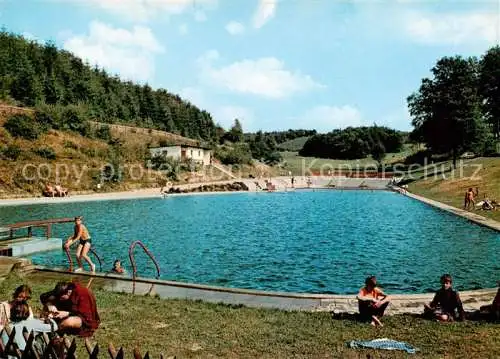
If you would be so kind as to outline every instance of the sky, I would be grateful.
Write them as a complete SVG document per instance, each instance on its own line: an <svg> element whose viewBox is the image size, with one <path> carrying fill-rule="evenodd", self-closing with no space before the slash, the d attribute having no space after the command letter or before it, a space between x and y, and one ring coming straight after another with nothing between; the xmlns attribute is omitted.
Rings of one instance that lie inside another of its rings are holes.
<svg viewBox="0 0 500 359"><path fill-rule="evenodd" d="M445 0L128 0L0 0L0 25L36 41L53 41L60 47L123 78L175 93L212 114L214 121L228 129L237 117L246 131L266 131L305 128L325 132L338 128L375 124L403 130L412 129L406 102L406 97L418 89L422 78L431 76L430 70L439 58L445 56L481 56L487 49L500 43L500 0L451 1Z"/></svg>

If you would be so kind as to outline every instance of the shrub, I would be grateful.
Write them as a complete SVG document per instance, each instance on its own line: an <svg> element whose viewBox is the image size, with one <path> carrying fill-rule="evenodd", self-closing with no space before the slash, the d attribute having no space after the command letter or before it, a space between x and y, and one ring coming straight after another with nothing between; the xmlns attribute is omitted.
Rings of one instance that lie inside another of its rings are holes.
<svg viewBox="0 0 500 359"><path fill-rule="evenodd" d="M431 162L432 152L429 150L421 150L411 155L406 157L404 162L408 165L415 164L425 165L426 160L429 164Z"/></svg>
<svg viewBox="0 0 500 359"><path fill-rule="evenodd" d="M0 143L4 143L4 144L8 143L12 140L12 136L11 135L5 128L1 127L0 128Z"/></svg>
<svg viewBox="0 0 500 359"><path fill-rule="evenodd" d="M49 129L51 128L58 129L62 129L62 115L63 107L58 105L48 105L44 104L37 107L35 111L35 120L41 127Z"/></svg>
<svg viewBox="0 0 500 359"><path fill-rule="evenodd" d="M15 160L16 160L21 156L22 152L21 148L19 146L15 145L11 145L2 149L2 156L8 159Z"/></svg>
<svg viewBox="0 0 500 359"><path fill-rule="evenodd" d="M181 168L181 164L179 160L177 160L172 157L167 157L162 155L153 156L150 160L151 169L158 170L164 173L165 177L176 181Z"/></svg>
<svg viewBox="0 0 500 359"><path fill-rule="evenodd" d="M83 107L74 105L69 105L63 110L62 117L63 128L83 134L88 133L88 129L86 128L87 124L87 115L86 111Z"/></svg>
<svg viewBox="0 0 500 359"><path fill-rule="evenodd" d="M99 127L98 128L95 133L96 138L109 142L112 138L109 125L103 125Z"/></svg>
<svg viewBox="0 0 500 359"><path fill-rule="evenodd" d="M64 140L64 148L68 148L76 150L78 149L78 145L71 141L66 140L65 142Z"/></svg>
<svg viewBox="0 0 500 359"><path fill-rule="evenodd" d="M222 163L227 165L234 164L246 164L250 163L252 158L251 153L249 147L246 143L241 143L237 144L233 144L232 146L221 146L215 150L215 157L219 159Z"/></svg>
<svg viewBox="0 0 500 359"><path fill-rule="evenodd" d="M170 144L168 140L164 139L160 139L159 142L159 147L166 147L170 146Z"/></svg>
<svg viewBox="0 0 500 359"><path fill-rule="evenodd" d="M10 117L4 125L5 129L14 137L19 137L31 140L37 139L44 131L32 118L27 115L23 114L17 114Z"/></svg>
<svg viewBox="0 0 500 359"><path fill-rule="evenodd" d="M44 147L34 150L34 153L41 157L51 160L56 159L56 154L53 148L49 147Z"/></svg>

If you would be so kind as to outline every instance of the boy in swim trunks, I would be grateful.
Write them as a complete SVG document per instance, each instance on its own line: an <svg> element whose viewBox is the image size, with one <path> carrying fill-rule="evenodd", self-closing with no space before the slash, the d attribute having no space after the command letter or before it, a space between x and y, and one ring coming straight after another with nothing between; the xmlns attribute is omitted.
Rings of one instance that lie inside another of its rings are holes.
<svg viewBox="0 0 500 359"><path fill-rule="evenodd" d="M95 273L95 264L93 263L88 255L88 253L91 247L91 238L89 233L86 227L82 222L82 217L78 216L80 217L75 217L75 221L74 234L68 238L64 246L65 249L68 250L72 244L78 241L78 245L76 251L76 255L78 267L74 272L79 272L83 271L82 258L89 264L92 273Z"/></svg>

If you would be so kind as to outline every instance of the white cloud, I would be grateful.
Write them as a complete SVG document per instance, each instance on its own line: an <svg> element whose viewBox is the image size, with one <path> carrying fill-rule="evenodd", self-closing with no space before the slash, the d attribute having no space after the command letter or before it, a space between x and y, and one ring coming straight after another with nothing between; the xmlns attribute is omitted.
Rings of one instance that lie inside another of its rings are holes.
<svg viewBox="0 0 500 359"><path fill-rule="evenodd" d="M181 24L178 29L179 29L179 33L182 35L186 35L188 32L189 31L188 26L187 24Z"/></svg>
<svg viewBox="0 0 500 359"><path fill-rule="evenodd" d="M252 23L254 28L260 28L273 18L275 14L277 6L277 0L259 0L259 3L253 17Z"/></svg>
<svg viewBox="0 0 500 359"><path fill-rule="evenodd" d="M314 81L310 76L287 70L283 62L273 57L260 58L255 60L247 59L235 62L229 65L221 67L216 67L213 63L221 57L218 52L214 50L210 50L199 58L198 61L201 67L201 80L210 85L225 88L231 91L236 92L257 95L275 99L287 97L296 93L309 91L324 86Z"/></svg>
<svg viewBox="0 0 500 359"><path fill-rule="evenodd" d="M239 22L234 21L230 21L225 27L226 31L232 35L237 35L243 33L245 30L245 26Z"/></svg>
<svg viewBox="0 0 500 359"><path fill-rule="evenodd" d="M349 105L339 106L329 106L323 105L314 107L308 110L302 115L298 119L292 120L296 128L313 128L320 132L329 132L335 129L340 129L352 126L360 126L365 125L363 118L359 110L355 107Z"/></svg>
<svg viewBox="0 0 500 359"><path fill-rule="evenodd" d="M88 35L74 35L65 39L63 45L65 49L86 60L90 63L104 68L112 72L118 72L122 77L133 80L144 81L150 80L154 73L154 55L165 51L163 47L157 40L149 28L140 26L134 26L132 30L116 28L98 21L92 21L89 26L89 31Z"/></svg>
<svg viewBox="0 0 500 359"><path fill-rule="evenodd" d="M24 38L30 41L34 41L39 42L40 40L40 39L31 33L29 32L23 32L22 35Z"/></svg>
<svg viewBox="0 0 500 359"><path fill-rule="evenodd" d="M224 106L215 107L211 113L215 121L221 125L226 129L230 129L230 127L234 124L234 120L238 119L242 125L244 131L252 131L252 126L254 119L254 115L252 111L245 107L228 105Z"/></svg>
<svg viewBox="0 0 500 359"><path fill-rule="evenodd" d="M500 14L488 13L458 13L436 14L427 14L419 12L415 12L408 15L404 21L407 34L411 36L414 40L422 43L435 45L446 44L450 44L454 45L470 43L486 43L493 44L500 40Z"/></svg>
<svg viewBox="0 0 500 359"><path fill-rule="evenodd" d="M88 0L85 4L98 7L110 12L127 18L134 21L146 21L154 17L165 15L169 15L180 14L190 10L197 10L197 12L201 12L200 7L209 9L217 6L218 0L125 0Z"/></svg>

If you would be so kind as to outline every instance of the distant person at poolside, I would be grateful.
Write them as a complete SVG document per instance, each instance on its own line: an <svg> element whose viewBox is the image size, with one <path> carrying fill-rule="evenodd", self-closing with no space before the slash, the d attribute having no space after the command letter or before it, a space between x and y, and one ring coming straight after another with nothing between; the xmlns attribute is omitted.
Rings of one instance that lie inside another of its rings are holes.
<svg viewBox="0 0 500 359"><path fill-rule="evenodd" d="M500 321L500 281L498 281L497 285L499 286L498 290L492 304L483 306L480 307L480 313L484 314L490 319L494 321Z"/></svg>
<svg viewBox="0 0 500 359"><path fill-rule="evenodd" d="M113 267L111 271L116 274L124 274L126 273L125 269L121 266L121 261L117 259L117 260L114 261Z"/></svg>
<svg viewBox="0 0 500 359"><path fill-rule="evenodd" d="M371 321L371 326L383 326L380 320L390 302L390 297L384 293L381 289L377 287L377 281L375 276L371 276L365 279L365 286L361 288L357 296L360 316L363 321Z"/></svg>
<svg viewBox="0 0 500 359"><path fill-rule="evenodd" d="M79 216L75 218L74 234L68 238L63 247L68 251L72 244L78 241L78 245L76 251L76 255L78 266L75 272L79 272L83 271L82 258L89 264L92 273L95 273L95 264L93 263L88 255L89 249L90 251L92 241L89 233L87 228L82 222L82 218L83 217Z"/></svg>
<svg viewBox="0 0 500 359"><path fill-rule="evenodd" d="M53 319L58 322L60 334L75 334L84 337L91 336L100 324L100 318L97 310L97 306L95 297L91 290L75 282L59 282L51 292L44 293L40 296L40 300L48 314L48 317Z"/></svg>
<svg viewBox="0 0 500 359"><path fill-rule="evenodd" d="M436 293L431 303L424 305L424 315L432 317L442 322L446 322L453 321L457 319L461 320L465 320L465 312L459 296L459 293L452 288L452 277L448 274L441 275L440 281L442 286Z"/></svg>
<svg viewBox="0 0 500 359"><path fill-rule="evenodd" d="M291 178L291 187L294 188L294 184L295 180L293 176Z"/></svg>
<svg viewBox="0 0 500 359"><path fill-rule="evenodd" d="M43 194L48 197L55 197L56 193L56 192L50 183L47 183L44 190Z"/></svg>
<svg viewBox="0 0 500 359"><path fill-rule="evenodd" d="M64 197L68 195L67 190L61 187L61 185L57 184L54 188L56 193L59 197Z"/></svg>
<svg viewBox="0 0 500 359"><path fill-rule="evenodd" d="M469 210L472 205L473 210L475 206L475 194L472 188L469 188L465 194L464 209ZM476 188L477 194L478 192L478 188Z"/></svg>

